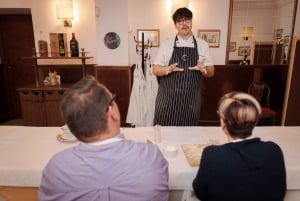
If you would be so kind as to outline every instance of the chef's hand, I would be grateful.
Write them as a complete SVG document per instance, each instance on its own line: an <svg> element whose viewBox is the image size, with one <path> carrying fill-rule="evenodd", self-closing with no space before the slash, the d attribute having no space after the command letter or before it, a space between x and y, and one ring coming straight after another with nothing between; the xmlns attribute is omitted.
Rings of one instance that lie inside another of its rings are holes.
<svg viewBox="0 0 300 201"><path fill-rule="evenodd" d="M179 68L177 63L175 63L171 65L166 68L166 75L167 75L173 72L184 71L184 69L180 68Z"/></svg>
<svg viewBox="0 0 300 201"><path fill-rule="evenodd" d="M207 71L205 66L204 65L204 61L202 60L198 60L198 62L196 66L192 67L188 67L189 70L197 70L201 72L203 74L207 74Z"/></svg>

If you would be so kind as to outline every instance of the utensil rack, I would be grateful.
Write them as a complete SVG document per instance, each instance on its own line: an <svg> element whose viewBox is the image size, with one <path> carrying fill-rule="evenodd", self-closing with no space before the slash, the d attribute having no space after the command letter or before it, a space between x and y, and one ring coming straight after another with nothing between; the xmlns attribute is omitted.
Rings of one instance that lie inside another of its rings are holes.
<svg viewBox="0 0 300 201"><path fill-rule="evenodd" d="M144 32L142 32L141 37L142 35L141 39L143 40L140 41L136 40L135 36L134 38L135 43L136 41L136 53L139 55L141 55L141 66L143 71L143 75L146 76L145 69L145 64L146 60L149 56L147 52L145 55L145 49L151 48L152 46L152 41L151 43L148 39L146 44L145 45ZM140 44L142 45L139 45Z"/></svg>

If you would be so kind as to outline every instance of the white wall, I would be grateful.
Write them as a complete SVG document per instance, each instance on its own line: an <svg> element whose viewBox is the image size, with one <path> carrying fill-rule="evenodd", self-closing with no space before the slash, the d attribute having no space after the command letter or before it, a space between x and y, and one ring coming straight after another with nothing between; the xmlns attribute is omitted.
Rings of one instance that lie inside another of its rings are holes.
<svg viewBox="0 0 300 201"><path fill-rule="evenodd" d="M170 0L128 0L128 15L129 39L130 65L136 62L140 62L140 56L135 53L135 43L133 38L137 33L137 29L160 29L160 40L161 42L169 38L174 38L176 33L175 27L171 18L170 7ZM193 19L193 32L197 37L197 29L221 29L220 48L210 48L211 56L215 64L225 64L227 32L229 4L229 0L190 0L189 8L192 10L194 16ZM154 58L158 48L152 48L151 54Z"/></svg>
<svg viewBox="0 0 300 201"><path fill-rule="evenodd" d="M88 56L93 56L95 59L88 62L103 65L130 65L141 59L135 52L135 44L133 38L136 34L137 29L145 29L147 28L160 29L160 37L161 41L174 36L176 33L171 17L168 5L170 0L80 0L74 0L74 9L76 16L73 22L73 28L64 28L61 22L57 20L54 7L54 0L0 0L0 8L31 8L36 46L37 48L37 42L40 37L40 31L44 31L44 36L52 32L64 32L68 33L68 37L71 37L71 33L75 32L79 42L79 46L89 52ZM229 0L190 0L190 9L194 12L193 27L193 31L196 35L198 29L221 29L220 48L211 48L211 54L215 64L224 64L225 60L227 36L227 31L229 4ZM103 41L106 33L112 31L118 33L121 38L121 43L119 48L113 50L106 48ZM298 12L295 26L295 34L300 36L300 17ZM95 17L95 6L99 7L99 18ZM152 58L156 53L158 48L152 48ZM48 43L49 45L49 39L47 36Z"/></svg>
<svg viewBox="0 0 300 201"><path fill-rule="evenodd" d="M48 49L50 52L49 39L49 33L56 33L60 32L67 33L68 39L71 39L71 33L74 32L79 42L79 48L83 48L89 52L87 56L96 56L96 30L95 5L95 0L73 0L74 8L74 12L75 18L73 21L73 26L70 28L65 28L60 20L56 20L56 13L55 9L54 0L43 0L39 1L35 0L0 0L0 8L31 8L31 10L36 48L38 47L37 42L40 38L40 31L44 32L43 33L43 37L48 43ZM53 61L41 61L38 63L55 63L60 61L55 60ZM88 63L94 63L93 59L88 61Z"/></svg>
<svg viewBox="0 0 300 201"><path fill-rule="evenodd" d="M128 57L129 59L128 52L129 54L128 47L128 17L127 0L96 0L96 6L98 10L99 15L96 20L96 30L97 34L95 42L97 46L97 64L102 65L111 65L115 66L120 65L125 65L125 66L129 64ZM105 35L109 32L114 32L118 34L120 38L120 44L118 48L114 49L110 49L105 46L104 41Z"/></svg>
<svg viewBox="0 0 300 201"><path fill-rule="evenodd" d="M290 36L291 33L293 14L291 11L293 11L294 3L292 2L288 2L283 4L277 9L267 7L269 8L252 7L254 8L243 7L239 9L234 9L232 20L231 41L236 43L236 52L230 52L229 56L230 60L242 60L244 56L238 56L238 50L239 46L252 46L254 41L273 41L274 29L283 29L282 39L286 36ZM254 27L254 36L249 38L248 40L244 40L241 36L241 31L244 26L249 26Z"/></svg>

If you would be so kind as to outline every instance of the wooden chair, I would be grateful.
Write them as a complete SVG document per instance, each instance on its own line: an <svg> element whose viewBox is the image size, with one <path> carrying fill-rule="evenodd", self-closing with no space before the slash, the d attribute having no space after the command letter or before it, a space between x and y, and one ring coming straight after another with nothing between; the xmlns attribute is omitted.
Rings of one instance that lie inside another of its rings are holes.
<svg viewBox="0 0 300 201"><path fill-rule="evenodd" d="M248 88L248 93L255 97L260 104L261 104L262 110L260 118L261 120L266 119L271 119L272 125L275 125L276 121L276 112L273 110L269 108L270 86L269 88L268 84L261 82L257 82L250 84L250 86Z"/></svg>

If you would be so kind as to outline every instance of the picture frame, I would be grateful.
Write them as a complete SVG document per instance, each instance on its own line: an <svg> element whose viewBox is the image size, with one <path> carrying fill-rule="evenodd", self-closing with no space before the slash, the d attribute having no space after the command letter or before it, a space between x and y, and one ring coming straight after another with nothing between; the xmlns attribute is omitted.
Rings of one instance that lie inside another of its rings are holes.
<svg viewBox="0 0 300 201"><path fill-rule="evenodd" d="M144 33L144 44L147 45L151 45L151 47L159 47L160 45L160 30L158 29L137 29L137 46L140 47L142 46L142 33Z"/></svg>
<svg viewBox="0 0 300 201"><path fill-rule="evenodd" d="M238 56L250 56L250 52L251 48L250 46L239 46L238 52Z"/></svg>
<svg viewBox="0 0 300 201"><path fill-rule="evenodd" d="M285 37L284 35L284 40L283 44L285 45L289 45L290 41L290 37L291 36L287 35Z"/></svg>
<svg viewBox="0 0 300 201"><path fill-rule="evenodd" d="M229 52L235 52L236 50L236 42L230 42L229 47Z"/></svg>
<svg viewBox="0 0 300 201"><path fill-rule="evenodd" d="M209 47L211 47L216 48L220 46L220 29L199 29L198 32L198 38L200 38L204 40L208 43Z"/></svg>
<svg viewBox="0 0 300 201"><path fill-rule="evenodd" d="M282 38L283 33L283 29L275 29L274 32L273 40L280 39Z"/></svg>

